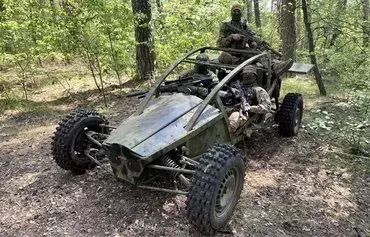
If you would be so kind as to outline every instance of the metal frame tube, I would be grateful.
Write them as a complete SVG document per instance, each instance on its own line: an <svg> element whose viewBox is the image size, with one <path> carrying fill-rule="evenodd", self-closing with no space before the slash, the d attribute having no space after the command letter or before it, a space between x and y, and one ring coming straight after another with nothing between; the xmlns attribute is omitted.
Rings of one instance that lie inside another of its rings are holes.
<svg viewBox="0 0 370 237"><path fill-rule="evenodd" d="M210 47L203 47L196 49L189 52L185 55L179 59L169 67L167 69L160 77L155 83L155 84L146 95L145 99L142 102L139 106L138 110L133 114L136 115L136 116L142 114L144 110L149 101L156 92L161 84L176 67L187 58L195 53L199 51L203 52Z"/></svg>
<svg viewBox="0 0 370 237"><path fill-rule="evenodd" d="M185 186L190 187L191 185L189 179L186 178L183 174L179 174L178 177L179 181L185 185Z"/></svg>
<svg viewBox="0 0 370 237"><path fill-rule="evenodd" d="M192 159L182 155L181 157L186 161L189 161L187 162L192 163L197 166L197 165L201 164L200 163Z"/></svg>
<svg viewBox="0 0 370 237"><path fill-rule="evenodd" d="M179 168L174 168L165 166L157 165L151 164L153 165L148 165L147 167L149 168L168 171L178 172L186 174L191 174L195 173L195 170L191 170Z"/></svg>
<svg viewBox="0 0 370 237"><path fill-rule="evenodd" d="M272 94L274 90L277 85L278 79L275 79L271 86L271 87L268 91L269 96L271 97Z"/></svg>
<svg viewBox="0 0 370 237"><path fill-rule="evenodd" d="M213 47L205 46L207 47L202 47L191 51L189 52L179 59L169 67L166 70L159 78L155 83L154 85L146 95L145 99L140 103L139 107L135 113L133 114L137 116L141 114L144 110L149 101L156 92L162 83L175 68L181 63L192 55L198 52L204 53L207 50L221 51L239 53L244 54L248 54L257 55L246 61L250 62L250 60L254 61L262 55L269 54L266 52L261 54L261 52L253 50L241 50L229 48L221 48ZM246 64L243 63L245 67Z"/></svg>
<svg viewBox="0 0 370 237"><path fill-rule="evenodd" d="M102 148L102 143L101 143L97 140L92 137L90 132L89 132L87 133L86 134L87 138L92 142L98 146L100 147L98 148Z"/></svg>
<svg viewBox="0 0 370 237"><path fill-rule="evenodd" d="M101 127L112 128L110 129L115 129L117 128L109 125L104 124L100 124Z"/></svg>
<svg viewBox="0 0 370 237"><path fill-rule="evenodd" d="M179 190L175 190L171 189L161 188L149 186L143 185L136 185L136 187L140 188L147 189L155 191L159 191L178 194L185 195L189 194L187 193L189 192Z"/></svg>
<svg viewBox="0 0 370 237"><path fill-rule="evenodd" d="M88 149L84 151L84 154L96 164L101 167L105 170L109 172L111 172L111 170L110 170L103 166L104 165L92 156L88 153L90 153L90 151L95 150L97 149Z"/></svg>

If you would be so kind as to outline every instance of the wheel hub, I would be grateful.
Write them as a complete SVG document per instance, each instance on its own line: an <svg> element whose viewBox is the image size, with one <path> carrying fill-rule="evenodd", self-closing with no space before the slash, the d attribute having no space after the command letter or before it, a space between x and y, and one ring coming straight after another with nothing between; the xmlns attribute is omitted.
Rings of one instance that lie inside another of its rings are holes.
<svg viewBox="0 0 370 237"><path fill-rule="evenodd" d="M233 169L228 171L228 172L225 176L222 183L221 184L216 200L216 210L215 210L218 215L223 215L230 204L233 196L236 189L236 181L237 183L236 177L235 170Z"/></svg>
<svg viewBox="0 0 370 237"><path fill-rule="evenodd" d="M300 112L300 108L298 107L297 107L295 112L294 119L294 133L297 134L299 129L301 116Z"/></svg>

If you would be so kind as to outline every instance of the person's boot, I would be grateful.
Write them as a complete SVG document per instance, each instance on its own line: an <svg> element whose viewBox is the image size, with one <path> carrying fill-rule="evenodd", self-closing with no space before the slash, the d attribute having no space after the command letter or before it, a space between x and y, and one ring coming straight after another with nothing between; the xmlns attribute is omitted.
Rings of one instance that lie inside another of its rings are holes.
<svg viewBox="0 0 370 237"><path fill-rule="evenodd" d="M279 77L284 73L290 69L293 64L293 60L291 59L289 59L285 61L276 61L273 66L273 70L275 73L277 77Z"/></svg>

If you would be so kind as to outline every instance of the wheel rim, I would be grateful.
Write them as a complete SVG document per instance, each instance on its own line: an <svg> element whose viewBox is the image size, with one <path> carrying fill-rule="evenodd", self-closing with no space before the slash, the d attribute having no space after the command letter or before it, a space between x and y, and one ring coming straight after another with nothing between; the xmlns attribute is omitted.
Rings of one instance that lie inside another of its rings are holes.
<svg viewBox="0 0 370 237"><path fill-rule="evenodd" d="M299 130L301 118L301 111L299 107L300 106L297 106L294 117L294 134L297 134Z"/></svg>
<svg viewBox="0 0 370 237"><path fill-rule="evenodd" d="M228 171L223 180L220 186L216 199L215 211L216 217L221 217L228 213L229 209L233 206L233 198L234 198L237 191L237 187L239 179L238 170L234 167Z"/></svg>

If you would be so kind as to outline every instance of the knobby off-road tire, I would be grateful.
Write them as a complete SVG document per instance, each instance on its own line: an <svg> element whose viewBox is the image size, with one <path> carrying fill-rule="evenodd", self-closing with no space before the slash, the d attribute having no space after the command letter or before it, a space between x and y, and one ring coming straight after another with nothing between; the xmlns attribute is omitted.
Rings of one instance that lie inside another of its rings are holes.
<svg viewBox="0 0 370 237"><path fill-rule="evenodd" d="M283 102L278 113L279 133L283 136L294 136L298 134L300 127L302 118L303 110L303 98L301 94L295 93L288 93L284 98Z"/></svg>
<svg viewBox="0 0 370 237"><path fill-rule="evenodd" d="M84 150L90 147L93 148L99 148L94 144L92 144L84 134L88 131L93 131L107 133L107 129L103 129L99 124L108 124L108 121L102 116L94 110L90 109L80 109L82 108L76 110L60 121L52 140L52 154L54 159L58 166L75 174L83 174L86 170L94 168L97 165L84 155Z"/></svg>
<svg viewBox="0 0 370 237"><path fill-rule="evenodd" d="M195 172L191 180L191 186L188 193L187 200L187 214L189 221L199 229L203 234L212 235L218 230L226 225L231 217L235 207L239 199L244 183L244 162L240 151L234 147L229 145L214 145L206 152L200 160L200 163Z"/></svg>

